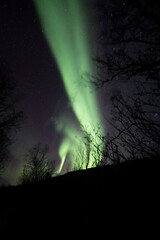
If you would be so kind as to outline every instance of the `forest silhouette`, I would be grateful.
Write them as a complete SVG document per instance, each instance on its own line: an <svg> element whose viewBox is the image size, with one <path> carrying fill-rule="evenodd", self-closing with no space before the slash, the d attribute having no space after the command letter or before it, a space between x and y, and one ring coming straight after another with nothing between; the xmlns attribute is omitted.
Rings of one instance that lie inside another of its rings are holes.
<svg viewBox="0 0 160 240"><path fill-rule="evenodd" d="M124 236L144 237L149 235L153 238L157 231L157 220L159 204L159 198L158 193L159 183L160 137L160 35L159 1L125 1L113 0L108 2L107 12L103 13L101 3L96 4L101 13L99 17L103 23L108 18L107 25L102 34L102 45L106 45L104 56L95 56L94 62L99 71L99 76L88 76L88 80L98 89L106 89L113 84L113 90L110 98L111 118L107 118L105 123L109 131L103 136L97 129L93 129L96 137L100 139L99 143L103 143L104 148L97 144L94 148L100 155L95 157L96 168L87 169L90 158L90 151L94 152L90 147L94 141L91 136L84 133L84 141L87 151L87 159L83 159L83 152L77 150L76 160L81 159L68 173L62 176L51 177L56 171L55 165L48 157L48 148L38 143L25 152L23 170L19 178L19 186L1 186L0 191L0 232L6 235L16 235L19 229L30 236L32 233L39 237L43 233L47 235L53 233L57 235L56 229L60 228L63 233L72 235L73 231L84 236L86 230L90 235L97 233ZM12 161L9 149L15 138L15 134L25 120L24 113L16 109L18 98L15 93L16 85L5 66L0 62L0 174L7 168L8 161ZM128 92L122 90L120 86L123 81ZM130 91L130 86L134 86L133 95ZM86 170L82 170L82 166L85 161Z"/></svg>

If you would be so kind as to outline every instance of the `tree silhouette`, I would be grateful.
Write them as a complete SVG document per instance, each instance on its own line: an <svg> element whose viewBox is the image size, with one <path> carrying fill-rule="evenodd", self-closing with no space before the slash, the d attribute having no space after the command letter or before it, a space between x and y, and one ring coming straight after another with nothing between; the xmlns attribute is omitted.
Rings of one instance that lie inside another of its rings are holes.
<svg viewBox="0 0 160 240"><path fill-rule="evenodd" d="M41 180L51 177L51 173L53 169L53 162L51 162L48 158L48 148L47 146L41 147L41 145L39 144L37 144L30 149L29 150L25 157L25 162L22 175L21 180L23 184L30 182L34 182L35 183Z"/></svg>
<svg viewBox="0 0 160 240"><path fill-rule="evenodd" d="M15 93L16 84L12 79L11 81L9 71L7 68L5 63L0 62L0 172L4 169L4 165L9 159L9 146L13 143L14 137L14 133L17 131L21 124L23 120L23 112L21 111L16 110L16 105L18 101L18 98Z"/></svg>
<svg viewBox="0 0 160 240"><path fill-rule="evenodd" d="M103 34L103 43L105 46L106 51L102 56L98 56L94 59L100 70L100 78L91 79L98 88L109 82L114 80L118 82L123 80L128 81L133 81L138 82L142 79L148 83L153 83L155 80L159 82L160 64L160 18L159 16L160 2L155 0L155 1L148 0L122 1L115 0L111 1L108 1L107 9L104 14L105 19L101 16L104 22L107 22L104 27ZM102 77L102 72L104 73Z"/></svg>
<svg viewBox="0 0 160 240"><path fill-rule="evenodd" d="M106 145L104 153L104 158L112 161L117 162L134 158L160 156L159 144L160 140L160 18L159 13L160 5L159 1L142 0L126 1L113 0L108 2L108 7L105 13L107 17L108 23L103 34L103 40L107 46L106 52L103 56L99 56L94 59L100 71L99 76L90 80L99 88L111 82L118 85L120 89L122 83L128 86L128 93L122 91L114 92L111 97L112 109L112 119L108 120L108 124L112 127L113 131L107 136L105 141ZM134 88L130 91L131 86Z"/></svg>
<svg viewBox="0 0 160 240"><path fill-rule="evenodd" d="M129 159L133 159L149 157L160 157L159 139L160 141L160 128L159 117L157 111L160 107L156 104L150 108L150 102L148 103L149 99L144 98L144 100L139 97L140 92L139 91L136 98L130 97L130 102L126 101L126 98L120 94L112 97L112 104L113 108L112 115L112 121L108 121L108 124L114 129L113 133L106 137L106 144L104 156L106 159L116 163L121 161L125 161Z"/></svg>
<svg viewBox="0 0 160 240"><path fill-rule="evenodd" d="M98 125L98 126L92 129L92 134L86 130L87 129L82 126L81 127L81 136L82 138L80 140L81 144L80 144L78 149L77 147L75 154L73 155L74 161L74 163L72 167L73 171L84 169L87 169L91 167L95 167L100 165L102 159L104 142L104 136L102 136L100 125Z"/></svg>

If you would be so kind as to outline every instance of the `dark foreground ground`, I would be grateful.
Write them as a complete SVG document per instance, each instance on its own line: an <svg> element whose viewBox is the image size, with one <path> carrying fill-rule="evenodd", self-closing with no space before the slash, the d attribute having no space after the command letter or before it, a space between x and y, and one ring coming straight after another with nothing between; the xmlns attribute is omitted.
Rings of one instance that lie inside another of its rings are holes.
<svg viewBox="0 0 160 240"><path fill-rule="evenodd" d="M74 236L75 240L88 233L90 237L96 234L106 234L104 240L110 235L112 236L116 235L119 237L126 235L128 239L137 238L147 236L153 239L155 234L157 235L159 224L159 168L159 159L152 159L148 160L144 159L127 162L122 164L96 168L88 170L69 173L65 175L44 181L37 184L33 184L22 186L0 188L0 240L2 235L4 236L11 235L11 237L20 235L21 239L25 239L28 234L30 240L36 236L36 239L41 236L46 236L44 239Z"/></svg>

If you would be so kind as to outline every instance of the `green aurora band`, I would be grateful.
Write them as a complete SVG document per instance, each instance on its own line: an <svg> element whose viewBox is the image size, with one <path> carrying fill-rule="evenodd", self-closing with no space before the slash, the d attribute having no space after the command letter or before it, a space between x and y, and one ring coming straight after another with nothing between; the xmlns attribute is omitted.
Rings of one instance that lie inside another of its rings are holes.
<svg viewBox="0 0 160 240"><path fill-rule="evenodd" d="M87 29L86 18L83 7L83 0L34 0L37 12L47 40L53 55L54 56L61 74L65 89L70 101L71 106L79 123L79 129L81 128L88 134L90 141L86 144L84 141L84 136L83 131L78 130L71 119L67 119L63 114L58 120L56 125L56 129L63 134L64 138L59 148L59 154L61 159L61 163L59 167L58 173L60 173L62 169L67 156L71 159L72 164L72 168L79 164L78 161L82 161L82 159L76 159L77 152L81 152L81 156L88 156L88 147L90 151L87 167L95 167L97 159L96 154L98 154L98 158L102 158L94 146L101 145L103 147L100 142L100 138L96 137L94 129L100 126L98 134L103 135L103 129L98 105L97 98L93 85L87 81L87 86L86 83L86 73L93 74L92 64L88 32ZM83 158L82 168L86 168L86 163Z"/></svg>

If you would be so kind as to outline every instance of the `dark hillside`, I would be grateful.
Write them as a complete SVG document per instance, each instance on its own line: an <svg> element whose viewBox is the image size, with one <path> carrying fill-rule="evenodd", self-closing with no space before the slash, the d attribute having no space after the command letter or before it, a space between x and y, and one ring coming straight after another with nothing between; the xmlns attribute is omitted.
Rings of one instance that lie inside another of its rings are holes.
<svg viewBox="0 0 160 240"><path fill-rule="evenodd" d="M158 217L158 209L159 203L158 199L159 185L159 170L158 165L159 159L146 159L142 160L137 160L115 165L68 173L68 174L41 182L37 184L30 184L22 186L0 188L0 193L0 223L1 231L5 234L19 234L20 231L26 234L35 233L37 236L43 233L63 234L67 236L71 232L76 231L80 234L87 230L94 232L111 231L111 229L120 229L125 232L129 230L135 232L141 230L142 232L151 230L151 224L156 229L156 214ZM112 234L118 234L114 230Z"/></svg>

